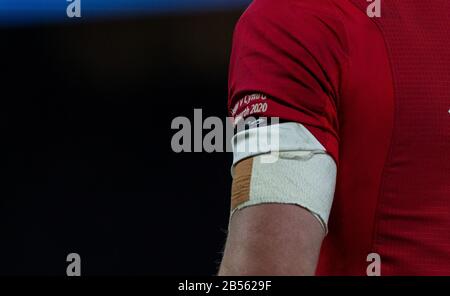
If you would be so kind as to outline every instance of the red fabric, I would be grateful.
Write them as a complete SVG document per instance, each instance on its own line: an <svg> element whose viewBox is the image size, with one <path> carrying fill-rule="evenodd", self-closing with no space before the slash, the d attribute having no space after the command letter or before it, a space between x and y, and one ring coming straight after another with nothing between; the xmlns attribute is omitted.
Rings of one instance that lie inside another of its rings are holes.
<svg viewBox="0 0 450 296"><path fill-rule="evenodd" d="M368 263L365 257L374 251L381 255L383 275L440 274L450 275L450 113L450 5L449 1L382 0L382 18L372 19L364 13L369 3L364 0L255 0L240 20L236 28L230 67L229 108L239 114L246 106L237 104L246 94L261 93L267 95L268 110L253 115L273 116L305 124L339 164L336 193L329 224L329 233L323 245L317 274L365 275Z"/></svg>
<svg viewBox="0 0 450 296"><path fill-rule="evenodd" d="M233 109L234 105L246 94L261 93L268 95L268 111L253 115L277 116L282 119L300 122L309 127L311 131L322 143L334 158L338 160L338 131L337 100L346 66L345 62L346 49L335 34L320 17L321 12L311 11L323 1L300 1L296 4L289 1L276 1L260 0L254 2L241 18L236 28L230 67L230 91L229 110ZM325 21L343 33L344 29L339 21L330 13L330 17Z"/></svg>

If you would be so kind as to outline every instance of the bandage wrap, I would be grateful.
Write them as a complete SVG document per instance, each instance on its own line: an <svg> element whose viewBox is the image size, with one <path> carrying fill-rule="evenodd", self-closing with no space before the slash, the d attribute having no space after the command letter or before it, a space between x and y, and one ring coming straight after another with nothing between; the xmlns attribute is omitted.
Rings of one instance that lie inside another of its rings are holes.
<svg viewBox="0 0 450 296"><path fill-rule="evenodd" d="M336 165L332 157L327 154L325 149L305 127L296 123L281 123L279 130L279 151L271 151L277 160L268 162L263 159L268 153L267 149L259 153L254 151L246 153L242 151L236 152L232 172L234 177L232 191L232 214L238 210L254 205L272 203L297 205L309 210L318 219L327 232L327 224L333 200L336 181ZM255 130L244 131L241 133L255 133ZM239 137L244 139L249 137Z"/></svg>

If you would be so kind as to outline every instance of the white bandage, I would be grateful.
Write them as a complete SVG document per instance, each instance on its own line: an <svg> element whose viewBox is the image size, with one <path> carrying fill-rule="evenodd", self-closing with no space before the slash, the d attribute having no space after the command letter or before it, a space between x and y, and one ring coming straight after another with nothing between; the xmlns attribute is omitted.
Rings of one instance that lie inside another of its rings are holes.
<svg viewBox="0 0 450 296"><path fill-rule="evenodd" d="M320 143L303 125L296 123L281 123L279 127L279 151L270 151L277 154L277 161L268 163L262 159L267 150L259 153L254 151L248 153L242 152L236 153L232 171L234 175L236 165L246 159L252 158L244 172L249 177L233 176L241 179L240 183L233 184L234 190L233 195L238 195L238 201L234 206L232 213L243 208L255 205L268 203L291 204L300 206L310 211L319 221L327 232L327 224L334 196L337 169L334 160L327 154L325 149ZM242 140L235 141L237 145L243 145L242 141L252 136L239 138ZM257 128L241 132L254 134ZM243 174L241 169L239 174Z"/></svg>

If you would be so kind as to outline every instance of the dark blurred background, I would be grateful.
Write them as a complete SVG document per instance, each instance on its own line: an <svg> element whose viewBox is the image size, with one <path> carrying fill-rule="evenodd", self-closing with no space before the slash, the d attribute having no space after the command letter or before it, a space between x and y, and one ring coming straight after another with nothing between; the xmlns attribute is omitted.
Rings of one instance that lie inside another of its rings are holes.
<svg viewBox="0 0 450 296"><path fill-rule="evenodd" d="M0 123L2 154L0 163L0 275L66 275L66 256L73 252L81 254L83 275L214 275L221 257L228 220L231 154L227 153L173 153L171 147L171 121L178 116L193 117L193 108L202 108L204 116L226 117L227 73L233 27L249 1L237 1L228 7L222 0L217 7L199 5L177 10L175 1L171 1L175 6L165 9L129 12L122 16L118 7L110 16L106 13L74 19L41 17L29 7L26 15L8 13L7 5L1 6L0 45L1 88L0 93ZM44 1L40 10L46 11Z"/></svg>

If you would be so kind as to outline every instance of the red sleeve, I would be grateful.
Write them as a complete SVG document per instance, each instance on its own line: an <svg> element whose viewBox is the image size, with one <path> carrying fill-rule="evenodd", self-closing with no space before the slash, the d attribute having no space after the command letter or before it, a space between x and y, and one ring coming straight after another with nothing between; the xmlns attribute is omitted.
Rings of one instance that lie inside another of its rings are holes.
<svg viewBox="0 0 450 296"><path fill-rule="evenodd" d="M228 105L231 116L235 117L241 114L248 116L278 117L282 120L302 123L317 138L335 160L338 161L338 107L339 97L347 66L347 50L345 29L340 20L339 11L327 0L255 0L242 16L235 29L229 75L229 94ZM268 108L251 108L255 103L260 103L264 98ZM244 99L247 95L262 94L262 99ZM248 106L252 112L243 112Z"/></svg>

